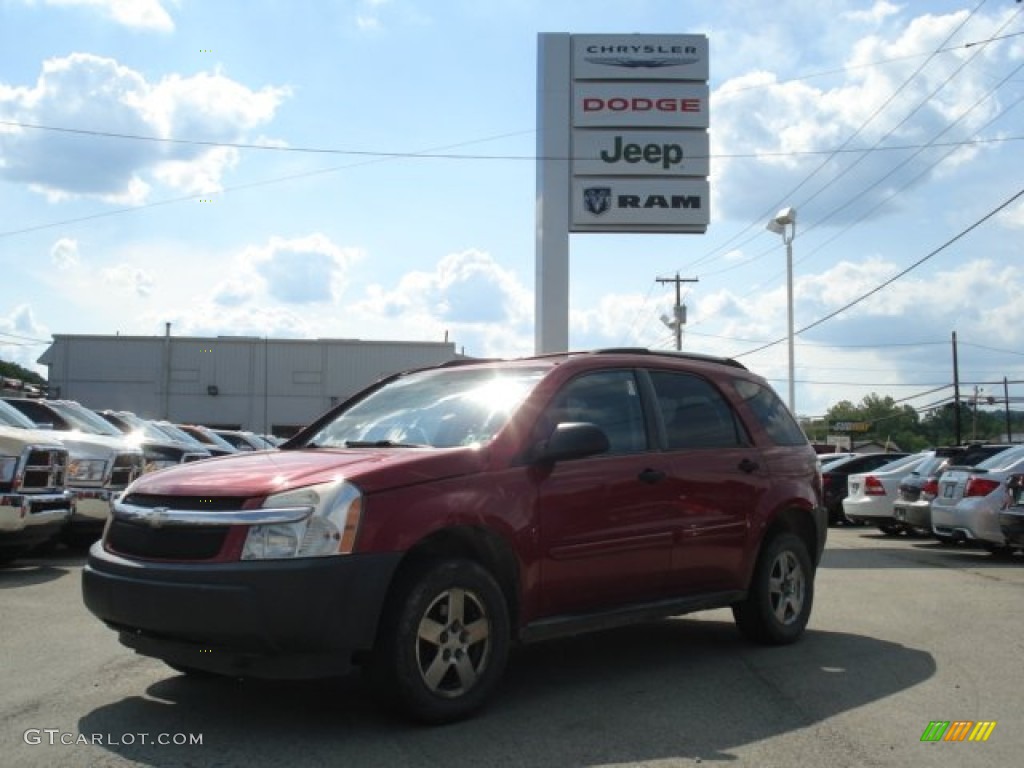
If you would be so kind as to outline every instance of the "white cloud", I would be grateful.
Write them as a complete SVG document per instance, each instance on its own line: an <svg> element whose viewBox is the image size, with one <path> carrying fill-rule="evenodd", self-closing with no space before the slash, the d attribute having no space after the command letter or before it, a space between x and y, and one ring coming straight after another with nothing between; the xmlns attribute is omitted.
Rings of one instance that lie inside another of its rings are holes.
<svg viewBox="0 0 1024 768"><path fill-rule="evenodd" d="M151 275L146 271L130 264L121 264L102 270L101 275L104 282L122 291L141 298L149 297L154 287L154 281Z"/></svg>
<svg viewBox="0 0 1024 768"><path fill-rule="evenodd" d="M440 338L446 333L466 346L471 354L508 356L528 353L532 345L533 307L532 291L526 288L514 273L498 264L490 254L475 249L447 255L439 260L434 270L408 272L391 291L379 286L370 286L365 296L353 305L353 311L378 325L390 324L391 336L401 338L403 330L414 338Z"/></svg>
<svg viewBox="0 0 1024 768"><path fill-rule="evenodd" d="M358 251L337 246L326 235L315 233L299 238L272 237L265 245L248 248L240 255L238 273L229 283L217 288L217 295L229 303L238 303L247 296L256 296L256 285L260 293L273 300L289 304L335 302L339 300L347 283L347 272L352 263L361 256ZM240 286L253 286L247 289Z"/></svg>
<svg viewBox="0 0 1024 768"><path fill-rule="evenodd" d="M241 142L248 132L272 120L288 89L268 87L255 91L220 74L201 73L191 77L173 75L151 83L142 74L110 58L77 52L66 57L47 60L34 87L0 84L0 118L30 125L165 139L172 138L206 142ZM81 134L66 131L8 127L0 132L0 178L26 183L55 200L77 197L91 197L134 204L144 201L154 181L179 191L208 194L220 190L222 176L237 164L237 152L231 148Z"/></svg>
<svg viewBox="0 0 1024 768"><path fill-rule="evenodd" d="M118 23L129 27L154 30L164 32L174 31L174 22L159 0L45 0L46 5L57 6L80 6L99 9Z"/></svg>
<svg viewBox="0 0 1024 768"><path fill-rule="evenodd" d="M1015 204L1010 206L1006 209L998 216L998 220L1005 226L1011 229L1024 229L1024 198Z"/></svg>
<svg viewBox="0 0 1024 768"><path fill-rule="evenodd" d="M900 12L900 6L896 5L885 0L880 0L872 5L869 9L861 11L849 11L843 14L843 17L853 21L875 23L879 23Z"/></svg>
<svg viewBox="0 0 1024 768"><path fill-rule="evenodd" d="M8 316L0 316L0 359L17 364L46 376L46 369L35 362L49 344L42 340L48 340L50 336L49 328L37 321L30 305L22 304L14 307Z"/></svg>
<svg viewBox="0 0 1024 768"><path fill-rule="evenodd" d="M359 31L369 33L379 33L389 26L391 21L400 24L410 26L426 26L430 24L430 18L419 8L415 4L407 2L396 2L392 0L359 0L354 17L354 23Z"/></svg>
<svg viewBox="0 0 1024 768"><path fill-rule="evenodd" d="M52 262L61 270L71 269L78 266L80 261L78 242L71 238L60 238L51 248L50 254Z"/></svg>
<svg viewBox="0 0 1024 768"><path fill-rule="evenodd" d="M764 205L764 190L799 190L791 202L801 208L810 203L811 220L834 213L831 224L847 223L863 216L889 215L902 199L891 194L907 185L919 185L955 164L963 165L984 150L964 147L946 158L949 148L828 154L852 138L850 149L881 145L919 147L934 141L945 143L974 139L1000 111L999 99L981 99L997 84L988 73L994 57L1002 63L1010 56L1007 46L986 51L983 46L938 54L917 74L925 58L920 53L938 49L964 19L966 11L944 15L924 15L903 24L894 32L887 29L858 40L837 84L822 87L809 80L780 81L776 71L749 71L722 84L712 95L713 210L719 218L739 217ZM978 18L968 33L974 40L995 33L999 20ZM975 54L983 64L958 68ZM890 199L889 205L875 212L875 205ZM892 9L875 5L873 13Z"/></svg>

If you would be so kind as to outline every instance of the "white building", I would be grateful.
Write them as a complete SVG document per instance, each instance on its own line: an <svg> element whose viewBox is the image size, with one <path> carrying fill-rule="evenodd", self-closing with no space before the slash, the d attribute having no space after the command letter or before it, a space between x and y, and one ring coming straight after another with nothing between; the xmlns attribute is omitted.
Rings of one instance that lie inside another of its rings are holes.
<svg viewBox="0 0 1024 768"><path fill-rule="evenodd" d="M49 397L75 400L94 409L129 410L143 417L288 435L337 403L380 378L407 369L434 365L462 357L449 342L366 341L346 339L293 340L252 337L176 337L169 334L162 336L53 335L53 343L37 362L49 367Z"/></svg>

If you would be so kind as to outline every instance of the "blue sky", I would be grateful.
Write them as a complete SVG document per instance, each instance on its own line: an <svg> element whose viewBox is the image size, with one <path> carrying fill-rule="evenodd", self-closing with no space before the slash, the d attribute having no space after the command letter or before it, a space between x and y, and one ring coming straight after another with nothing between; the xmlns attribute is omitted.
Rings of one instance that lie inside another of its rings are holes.
<svg viewBox="0 0 1024 768"><path fill-rule="evenodd" d="M798 209L794 253L796 329L796 369L798 414L818 415L835 402L877 392L922 408L952 393L926 391L952 381L951 333L957 331L961 381L972 384L1024 380L1022 268L1024 157L1024 5L1013 1L845 2L478 0L0 0L0 357L32 366L53 333L161 334L169 321L175 335L241 334L273 337L452 340L468 354L514 356L534 349L537 34L544 32L706 34L710 42L712 221L705 235L576 234L570 240L570 347L675 345L659 316L671 311L675 290L657 277L687 276L685 350L734 355L786 392L786 329L785 248L764 226L770 213L788 205Z"/></svg>

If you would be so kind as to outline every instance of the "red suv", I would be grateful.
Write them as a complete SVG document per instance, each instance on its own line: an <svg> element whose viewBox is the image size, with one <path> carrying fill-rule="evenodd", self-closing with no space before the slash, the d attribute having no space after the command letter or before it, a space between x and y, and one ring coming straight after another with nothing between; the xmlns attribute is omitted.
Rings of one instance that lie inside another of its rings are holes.
<svg viewBox="0 0 1024 768"><path fill-rule="evenodd" d="M498 685L511 645L729 605L744 636L770 644L792 643L803 633L811 611L814 578L828 532L815 453L788 411L765 381L734 360L629 349L544 356L510 361L463 361L386 378L331 410L277 450L216 458L147 475L133 483L120 499L101 542L92 547L82 580L85 604L137 652L163 660L179 672L274 678L328 677L365 666L407 713L427 722L451 721L475 711Z"/></svg>

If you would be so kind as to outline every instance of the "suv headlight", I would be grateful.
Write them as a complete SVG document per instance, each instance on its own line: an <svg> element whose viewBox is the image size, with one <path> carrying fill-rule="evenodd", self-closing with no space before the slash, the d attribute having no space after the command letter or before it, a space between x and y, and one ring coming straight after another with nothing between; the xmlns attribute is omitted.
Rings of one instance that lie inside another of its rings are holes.
<svg viewBox="0 0 1024 768"><path fill-rule="evenodd" d="M362 493L354 486L342 480L292 490L268 497L262 505L263 509L308 509L311 513L299 522L278 524L250 526L241 555L241 560L317 557L345 554L352 552L362 509Z"/></svg>
<svg viewBox="0 0 1024 768"><path fill-rule="evenodd" d="M67 470L67 480L77 482L102 482L105 476L106 466L106 460L102 459L73 459L68 463Z"/></svg>

